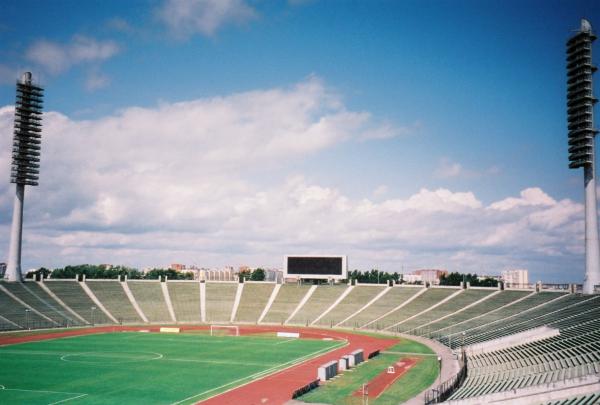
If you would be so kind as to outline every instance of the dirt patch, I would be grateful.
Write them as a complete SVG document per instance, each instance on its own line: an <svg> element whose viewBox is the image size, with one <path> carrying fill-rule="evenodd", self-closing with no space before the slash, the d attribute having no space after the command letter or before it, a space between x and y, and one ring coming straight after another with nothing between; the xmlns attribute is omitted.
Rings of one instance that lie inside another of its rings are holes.
<svg viewBox="0 0 600 405"><path fill-rule="evenodd" d="M370 381L365 388L365 392L363 392L363 387L360 388L353 393L353 397L360 397L367 396L370 398L377 398L390 386L401 377L421 359L408 357L396 362Z"/></svg>

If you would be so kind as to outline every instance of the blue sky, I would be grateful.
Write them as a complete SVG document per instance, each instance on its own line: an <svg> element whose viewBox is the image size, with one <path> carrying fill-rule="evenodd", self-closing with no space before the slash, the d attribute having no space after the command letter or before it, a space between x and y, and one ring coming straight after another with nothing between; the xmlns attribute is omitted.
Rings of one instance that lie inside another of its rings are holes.
<svg viewBox="0 0 600 405"><path fill-rule="evenodd" d="M505 268L529 268L534 279L580 282L583 273L582 172L567 170L564 43L582 16L600 25L600 5L594 1L401 1L189 1L121 1L7 1L0 13L0 107L5 146L10 142L14 81L20 71L30 68L46 88L47 126L40 188L28 190L24 262L27 267L85 262L118 262L139 266L157 266L175 262L211 266L250 264L279 266L285 253L347 252L351 267L393 270L429 267L496 273ZM0 186L2 215L0 246L6 250L12 200L11 186ZM8 179L9 156L0 155L1 175Z"/></svg>

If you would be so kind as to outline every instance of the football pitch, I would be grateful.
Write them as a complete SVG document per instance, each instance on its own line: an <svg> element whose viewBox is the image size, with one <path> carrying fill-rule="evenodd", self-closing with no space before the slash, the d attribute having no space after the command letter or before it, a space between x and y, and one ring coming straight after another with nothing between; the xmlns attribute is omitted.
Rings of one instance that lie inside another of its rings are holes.
<svg viewBox="0 0 600 405"><path fill-rule="evenodd" d="M0 347L0 404L190 404L319 355L344 345L344 342L309 339L285 339L272 336L210 336L202 334L168 334L129 332L120 332L80 336L24 343Z"/></svg>

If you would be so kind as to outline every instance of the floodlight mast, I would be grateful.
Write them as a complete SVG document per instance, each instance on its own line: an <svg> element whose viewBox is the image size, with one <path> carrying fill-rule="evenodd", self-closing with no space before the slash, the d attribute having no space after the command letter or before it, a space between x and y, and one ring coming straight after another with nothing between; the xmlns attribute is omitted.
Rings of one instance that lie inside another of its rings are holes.
<svg viewBox="0 0 600 405"><path fill-rule="evenodd" d="M584 294L593 294L595 285L600 285L600 251L597 214L597 204L595 170L595 137L598 132L594 127L593 112L594 106L598 100L593 96L592 74L598 69L592 64L592 43L595 39L590 22L582 18L580 30L567 41L567 97L569 160L569 168L574 169L584 167L585 209L585 228L586 270L583 289Z"/></svg>
<svg viewBox="0 0 600 405"><path fill-rule="evenodd" d="M12 155L11 175L10 182L16 184L16 189L11 230L11 236L6 271L4 277L7 281L22 281L21 263L22 229L24 194L26 185L33 186L38 186L39 172L40 152L42 124L43 88L32 83L32 73L26 71L16 83L16 97Z"/></svg>

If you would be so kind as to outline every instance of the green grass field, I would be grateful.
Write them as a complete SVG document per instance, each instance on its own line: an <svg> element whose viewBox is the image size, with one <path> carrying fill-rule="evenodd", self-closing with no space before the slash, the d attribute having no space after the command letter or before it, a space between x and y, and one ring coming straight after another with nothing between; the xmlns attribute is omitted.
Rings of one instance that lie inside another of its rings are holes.
<svg viewBox="0 0 600 405"><path fill-rule="evenodd" d="M217 394L249 381L254 377L265 375L343 345L343 342L302 339L286 339L262 336L209 336L201 334L167 334L128 332L121 332L63 338L0 347L0 404L188 404Z"/></svg>
<svg viewBox="0 0 600 405"><path fill-rule="evenodd" d="M367 383L388 367L403 357L419 357L423 359L386 390L377 399L369 399L369 405L393 405L401 403L417 395L433 383L438 375L438 368L437 355L426 346L417 342L407 340L403 340L390 348L384 353L362 364L351 372L346 372L335 379L304 395L298 399L305 402L314 403L319 403L352 405L363 404L362 398L353 397L351 393L362 387L362 383Z"/></svg>

